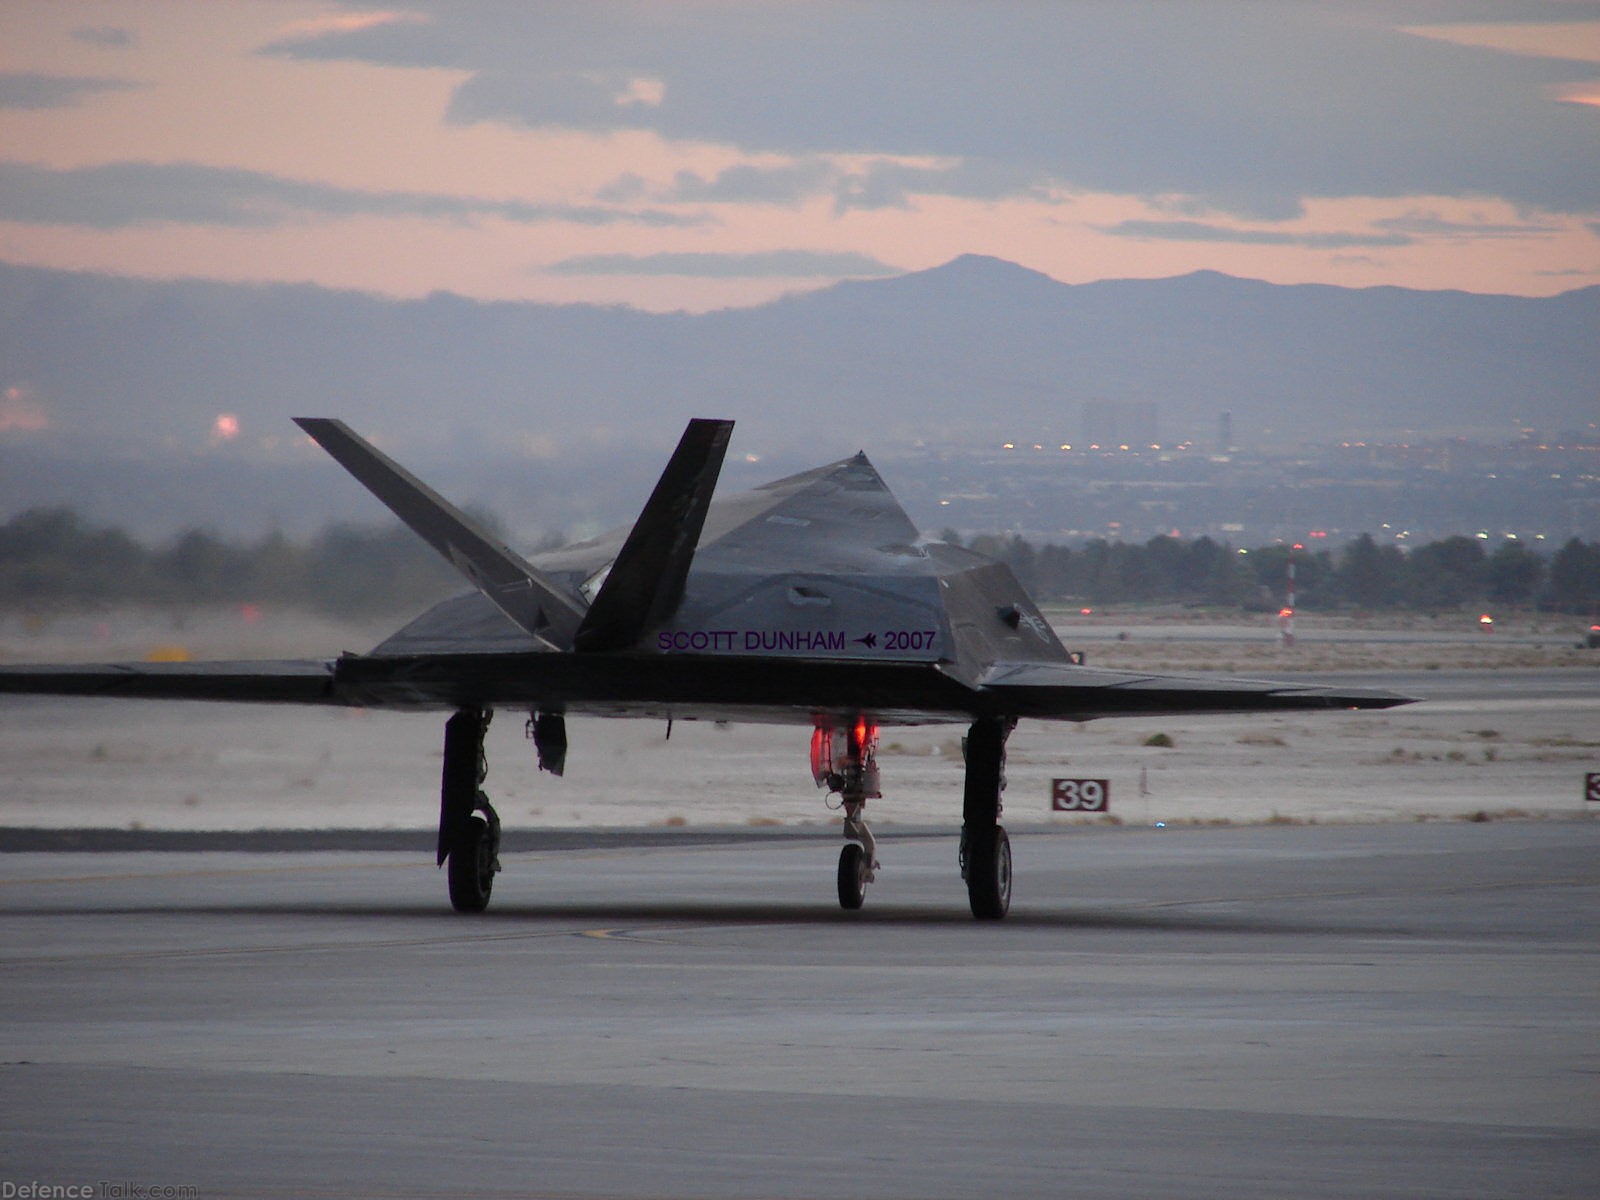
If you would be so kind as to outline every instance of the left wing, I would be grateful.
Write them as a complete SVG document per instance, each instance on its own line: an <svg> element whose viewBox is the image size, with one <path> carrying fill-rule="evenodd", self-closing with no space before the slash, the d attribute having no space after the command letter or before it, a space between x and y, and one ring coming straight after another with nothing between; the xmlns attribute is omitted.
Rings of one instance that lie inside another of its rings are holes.
<svg viewBox="0 0 1600 1200"><path fill-rule="evenodd" d="M0 668L0 693L67 695L306 704L350 704L335 688L335 668L332 662L313 660L224 662L16 665Z"/></svg>

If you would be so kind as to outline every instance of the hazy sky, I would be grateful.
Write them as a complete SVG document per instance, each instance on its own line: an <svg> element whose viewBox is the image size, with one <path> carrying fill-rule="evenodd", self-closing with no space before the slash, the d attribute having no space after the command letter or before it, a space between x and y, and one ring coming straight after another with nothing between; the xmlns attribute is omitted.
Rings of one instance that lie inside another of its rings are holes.
<svg viewBox="0 0 1600 1200"><path fill-rule="evenodd" d="M1600 282L1600 3L1439 0L1400 2L761 3L306 3L7 0L0 8L0 260L162 277L305 281L412 296L444 288L474 297L591 301L694 310L757 302L797 288L932 267L966 251L1001 256L1070 282L1215 270L1279 282L1374 284L1542 295Z"/></svg>

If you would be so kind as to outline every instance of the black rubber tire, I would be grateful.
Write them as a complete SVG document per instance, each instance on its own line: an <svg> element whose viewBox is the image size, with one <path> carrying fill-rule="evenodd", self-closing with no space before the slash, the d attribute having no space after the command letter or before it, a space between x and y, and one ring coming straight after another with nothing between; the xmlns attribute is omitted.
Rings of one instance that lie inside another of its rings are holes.
<svg viewBox="0 0 1600 1200"><path fill-rule="evenodd" d="M849 843L842 848L839 859L837 882L840 907L848 911L858 910L863 906L865 895L865 861L863 848L859 844Z"/></svg>
<svg viewBox="0 0 1600 1200"><path fill-rule="evenodd" d="M449 854L447 867L449 896L454 911L468 913L482 912L487 908L492 890L494 874L494 854L488 822L475 814L467 822L458 841Z"/></svg>
<svg viewBox="0 0 1600 1200"><path fill-rule="evenodd" d="M1008 836L1003 828L997 825L970 833L967 848L967 880L970 908L974 917L983 920L998 920L1004 918L1009 910L1012 882L1012 862Z"/></svg>

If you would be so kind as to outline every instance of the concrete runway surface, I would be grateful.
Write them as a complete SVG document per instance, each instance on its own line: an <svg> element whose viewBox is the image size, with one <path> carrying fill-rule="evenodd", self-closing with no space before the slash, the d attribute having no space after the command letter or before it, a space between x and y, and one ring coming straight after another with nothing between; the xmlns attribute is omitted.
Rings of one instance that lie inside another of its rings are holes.
<svg viewBox="0 0 1600 1200"><path fill-rule="evenodd" d="M1600 822L1578 820L1317 827L1032 830L1016 837L1017 892L1010 920L982 926L968 917L951 837L884 836L882 877L856 915L834 906L834 839L743 831L691 846L604 839L509 855L489 914L454 916L430 859L390 852L17 853L0 856L0 1181L22 1185L196 1189L195 1196L869 1197L1593 1197L1600 1163Z"/></svg>

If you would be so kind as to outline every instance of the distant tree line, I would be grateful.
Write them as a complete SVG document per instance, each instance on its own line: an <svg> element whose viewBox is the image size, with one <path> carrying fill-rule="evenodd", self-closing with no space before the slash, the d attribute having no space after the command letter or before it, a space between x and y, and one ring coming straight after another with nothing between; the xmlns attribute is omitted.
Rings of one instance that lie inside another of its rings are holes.
<svg viewBox="0 0 1600 1200"><path fill-rule="evenodd" d="M1298 550L1276 544L1243 551L1205 536L1188 541L1160 535L1140 545L1094 539L1080 546L1034 545L1018 536L979 535L964 542L969 548L1008 563L1037 599L1097 605L1150 602L1274 609L1283 603L1290 555L1295 563L1297 608L1316 610L1342 607L1440 609L1483 604L1531 606L1585 615L1600 609L1600 544L1574 538L1547 555L1511 538L1491 548L1483 539L1456 536L1404 550L1364 534L1339 549ZM460 577L404 526L330 525L304 543L274 532L254 540L230 539L194 528L159 546L147 546L119 529L95 527L70 508L38 508L21 513L0 527L0 606L33 610L126 602L173 604L251 603L306 607L335 613L370 614L414 609L461 586ZM963 544L959 534L947 529L943 540ZM492 516L474 514L492 527Z"/></svg>
<svg viewBox="0 0 1600 1200"><path fill-rule="evenodd" d="M1600 607L1600 544L1573 538L1549 555L1516 540L1507 538L1491 549L1483 539L1457 535L1404 550L1363 534L1339 549L1297 550L1281 543L1242 551L1204 536L1188 541L1160 535L1140 545L1096 540L1077 547L1049 544L1036 547L1018 536L979 535L966 543L969 548L1007 562L1036 598L1046 601L1077 601L1092 605L1155 602L1276 609L1284 602L1290 557L1294 560L1297 609L1362 608L1450 609L1468 605L1532 606L1586 615ZM960 540L949 529L944 540Z"/></svg>
<svg viewBox="0 0 1600 1200"><path fill-rule="evenodd" d="M377 528L335 523L301 544L276 531L253 541L229 539L203 529L187 530L165 545L148 547L119 529L93 527L68 508L37 508L22 513L0 527L0 606L27 609L134 602L161 604L212 604L247 603L312 608L332 613L371 614L414 609L459 587L460 577L403 525Z"/></svg>

